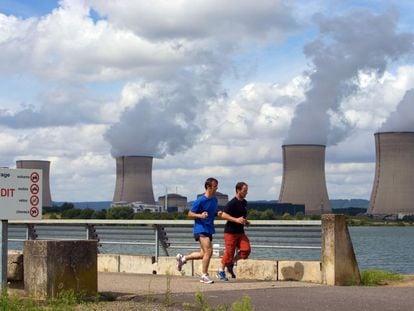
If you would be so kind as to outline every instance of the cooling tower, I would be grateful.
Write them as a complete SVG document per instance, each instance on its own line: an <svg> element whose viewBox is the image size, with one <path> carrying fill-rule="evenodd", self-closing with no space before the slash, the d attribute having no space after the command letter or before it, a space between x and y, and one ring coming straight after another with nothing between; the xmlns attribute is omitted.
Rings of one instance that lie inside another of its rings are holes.
<svg viewBox="0 0 414 311"><path fill-rule="evenodd" d="M116 182L113 202L125 202L129 203L139 201L146 204L155 204L152 182L152 164L153 158L148 156L122 156L116 158Z"/></svg>
<svg viewBox="0 0 414 311"><path fill-rule="evenodd" d="M395 214L399 213L414 214L414 132L384 132L374 134L376 147L376 164L375 177L369 206L367 214Z"/></svg>
<svg viewBox="0 0 414 311"><path fill-rule="evenodd" d="M325 145L309 145L299 144L297 145L283 145L283 175L279 201L281 203L305 204L305 214L319 214L332 212L331 210L326 186L325 175Z"/></svg>
<svg viewBox="0 0 414 311"><path fill-rule="evenodd" d="M26 169L42 169L43 175L42 173L43 178L42 187L42 197L43 207L51 207L53 206L51 197L50 184L50 161L34 160L19 160L17 161L16 162L16 168L19 169L19 168Z"/></svg>

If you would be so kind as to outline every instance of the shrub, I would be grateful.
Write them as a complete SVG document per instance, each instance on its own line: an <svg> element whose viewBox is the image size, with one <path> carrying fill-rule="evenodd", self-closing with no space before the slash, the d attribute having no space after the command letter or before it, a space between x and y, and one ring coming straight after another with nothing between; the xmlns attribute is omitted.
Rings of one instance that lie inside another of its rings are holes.
<svg viewBox="0 0 414 311"><path fill-rule="evenodd" d="M391 281L399 281L403 279L401 275L394 272L385 271L373 269L372 270L368 270L362 271L361 276L361 284L367 286L385 285L389 283Z"/></svg>

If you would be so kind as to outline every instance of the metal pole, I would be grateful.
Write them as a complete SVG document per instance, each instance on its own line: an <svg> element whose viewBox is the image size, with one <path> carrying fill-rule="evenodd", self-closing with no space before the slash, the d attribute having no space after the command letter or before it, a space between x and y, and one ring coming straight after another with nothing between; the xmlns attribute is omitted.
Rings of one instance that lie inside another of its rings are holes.
<svg viewBox="0 0 414 311"><path fill-rule="evenodd" d="M1 289L3 290L6 288L7 284L7 267L8 257L7 259L8 253L8 220L1 220L1 226L0 230L1 238L1 258L0 262L1 268Z"/></svg>
<svg viewBox="0 0 414 311"><path fill-rule="evenodd" d="M155 261L158 262L159 252L159 237L158 226L156 225L154 226L155 232Z"/></svg>

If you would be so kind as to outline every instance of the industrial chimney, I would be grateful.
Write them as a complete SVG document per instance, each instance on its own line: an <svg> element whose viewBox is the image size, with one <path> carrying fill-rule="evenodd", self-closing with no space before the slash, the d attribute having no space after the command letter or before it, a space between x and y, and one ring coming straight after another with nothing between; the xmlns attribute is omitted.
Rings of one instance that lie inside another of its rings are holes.
<svg viewBox="0 0 414 311"><path fill-rule="evenodd" d="M19 168L26 169L41 169L43 174L42 173L43 178L42 187L42 197L43 207L51 207L53 206L51 197L50 184L50 161L36 160L17 160L16 163L16 168L19 169Z"/></svg>
<svg viewBox="0 0 414 311"><path fill-rule="evenodd" d="M383 132L374 134L376 147L376 166L374 183L368 210L367 214L396 214L401 213L414 214L414 132Z"/></svg>
<svg viewBox="0 0 414 311"><path fill-rule="evenodd" d="M152 164L153 158L149 156L121 156L116 158L116 180L115 191L113 199L113 203L120 202L124 202L128 203L135 202L141 202L147 204L155 204L152 182Z"/></svg>
<svg viewBox="0 0 414 311"><path fill-rule="evenodd" d="M332 212L331 210L326 186L325 175L325 145L295 144L293 145L283 145L283 177L279 199L279 203L305 204L305 214L319 214Z"/></svg>

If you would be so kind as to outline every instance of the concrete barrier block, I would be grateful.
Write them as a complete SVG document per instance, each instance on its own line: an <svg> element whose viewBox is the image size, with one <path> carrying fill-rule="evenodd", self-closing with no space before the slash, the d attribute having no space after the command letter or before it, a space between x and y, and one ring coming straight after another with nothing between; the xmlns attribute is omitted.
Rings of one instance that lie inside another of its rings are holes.
<svg viewBox="0 0 414 311"><path fill-rule="evenodd" d="M60 292L70 290L89 296L95 296L97 293L97 241L89 240L70 240L66 241L32 240L24 241L24 285L26 294L32 297L41 299L57 297Z"/></svg>
<svg viewBox="0 0 414 311"><path fill-rule="evenodd" d="M98 271L101 272L114 272L116 273L120 271L120 255L116 254L99 254L98 257Z"/></svg>
<svg viewBox="0 0 414 311"><path fill-rule="evenodd" d="M346 218L344 215L324 214L322 217L322 283L328 285L359 285L361 281L359 269L354 252L352 243L346 222Z"/></svg>
<svg viewBox="0 0 414 311"><path fill-rule="evenodd" d="M244 279L271 280L277 280L277 261L265 260L249 260L239 260L237 264L234 269L237 278ZM208 272L211 277L215 276L218 270L221 265L221 258L211 258ZM196 260L198 261L194 261L194 275L200 276L202 271L202 264L201 260Z"/></svg>
<svg viewBox="0 0 414 311"><path fill-rule="evenodd" d="M152 266L155 261L155 260L154 256L131 255L127 255L121 254L119 258L119 272L132 273L152 274Z"/></svg>
<svg viewBox="0 0 414 311"><path fill-rule="evenodd" d="M169 257L165 256L158 258L158 262L153 263L153 272L154 274L167 275L165 274L173 275L192 276L193 274L193 261L189 261L185 264L183 265L182 270L181 272L176 269L176 257L174 256Z"/></svg>
<svg viewBox="0 0 414 311"><path fill-rule="evenodd" d="M237 266L235 266L234 271L237 277L237 278L244 279L270 280L277 280L277 276L278 262L273 260L253 260L247 259L249 260L240 260L237 262Z"/></svg>
<svg viewBox="0 0 414 311"><path fill-rule="evenodd" d="M278 280L283 281L301 281L306 282L321 283L321 261L278 261Z"/></svg>
<svg viewBox="0 0 414 311"><path fill-rule="evenodd" d="M216 272L217 273L219 266L221 263L221 258L213 257L210 260L209 268L208 272L211 277L215 277ZM194 270L193 275L196 276L201 276L202 272L202 260L194 260L193 262Z"/></svg>
<svg viewBox="0 0 414 311"><path fill-rule="evenodd" d="M7 280L10 281L22 281L23 279L23 254L20 252L14 251L10 251L8 252L7 273Z"/></svg>

